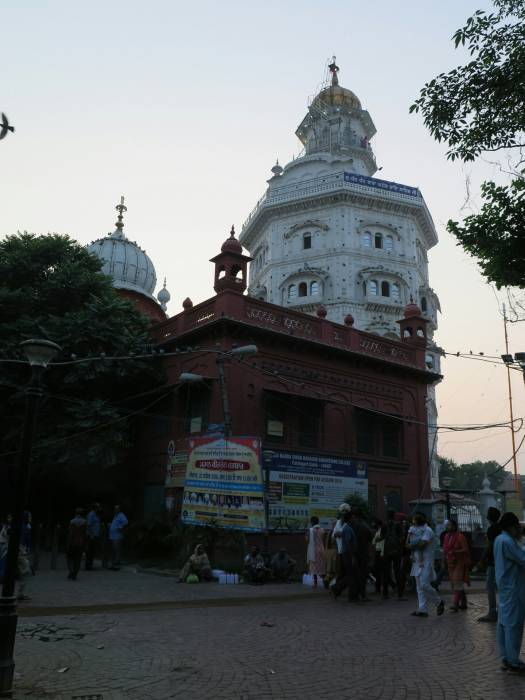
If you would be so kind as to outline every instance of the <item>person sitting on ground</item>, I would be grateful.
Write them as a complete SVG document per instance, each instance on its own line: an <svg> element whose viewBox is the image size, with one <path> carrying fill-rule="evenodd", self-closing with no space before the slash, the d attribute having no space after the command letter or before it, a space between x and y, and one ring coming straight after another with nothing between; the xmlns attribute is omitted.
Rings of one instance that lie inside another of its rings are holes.
<svg viewBox="0 0 525 700"><path fill-rule="evenodd" d="M263 558L258 547L253 547L250 554L246 555L244 563L243 575L247 582L254 585L259 585L265 583L269 577L269 570L267 569Z"/></svg>
<svg viewBox="0 0 525 700"><path fill-rule="evenodd" d="M197 575L200 581L208 581L212 580L212 571L210 562L202 544L198 544L195 548L194 553L189 558L182 569L179 576L179 582L185 582L190 574Z"/></svg>
<svg viewBox="0 0 525 700"><path fill-rule="evenodd" d="M278 581L285 582L290 582L290 577L296 564L296 561L290 557L285 549L282 549L274 555L271 561L271 567L274 578Z"/></svg>

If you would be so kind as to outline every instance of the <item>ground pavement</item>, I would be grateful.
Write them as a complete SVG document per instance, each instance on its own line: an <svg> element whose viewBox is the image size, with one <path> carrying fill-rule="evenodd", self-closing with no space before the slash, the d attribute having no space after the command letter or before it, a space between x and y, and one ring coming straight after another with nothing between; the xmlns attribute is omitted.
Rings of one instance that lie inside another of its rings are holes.
<svg viewBox="0 0 525 700"><path fill-rule="evenodd" d="M474 594L468 612L420 619L409 616L416 599L404 602L378 600L359 606L333 600L323 591L313 591L297 584L256 587L176 584L172 578L136 573L131 567L120 572L98 571L80 574L77 582L66 581L63 572L45 572L30 580L32 601L21 606L17 643L16 698L66 700L161 700L180 697L190 700L344 700L524 700L525 679L501 672L495 650L495 626L475 622L484 609L484 595Z"/></svg>

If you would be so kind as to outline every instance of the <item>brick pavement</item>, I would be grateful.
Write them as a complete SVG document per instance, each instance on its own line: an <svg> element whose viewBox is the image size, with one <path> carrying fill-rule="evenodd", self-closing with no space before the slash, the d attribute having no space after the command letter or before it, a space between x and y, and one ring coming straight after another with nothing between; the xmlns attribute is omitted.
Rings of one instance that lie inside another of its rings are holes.
<svg viewBox="0 0 525 700"><path fill-rule="evenodd" d="M242 585L220 585L216 583L205 583L193 585L176 583L176 578L143 573L132 567L127 567L118 572L101 569L90 572L81 571L76 581L69 581L65 571L43 571L27 579L27 592L31 598L31 602L20 604L19 611L22 616L68 613L126 609L156 609L173 606L199 604L207 600L226 603L233 599L251 600L255 599L312 596L313 590L298 583L286 584L268 584L262 587Z"/></svg>
<svg viewBox="0 0 525 700"><path fill-rule="evenodd" d="M18 698L65 700L85 696L93 700L165 700L169 698L249 700L331 700L335 698L367 700L524 700L525 679L500 672L495 649L495 627L475 622L484 607L484 596L473 595L471 608L465 613L419 619L409 616L414 602L380 601L357 607L320 593L303 599L262 603L252 600L249 605L207 606L148 612L131 612L27 618L21 618L17 650Z"/></svg>

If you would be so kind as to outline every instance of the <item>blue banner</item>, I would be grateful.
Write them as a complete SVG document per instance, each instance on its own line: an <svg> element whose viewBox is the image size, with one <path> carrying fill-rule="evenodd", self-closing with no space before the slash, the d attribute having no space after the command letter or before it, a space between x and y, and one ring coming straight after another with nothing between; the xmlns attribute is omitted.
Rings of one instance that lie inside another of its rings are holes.
<svg viewBox="0 0 525 700"><path fill-rule="evenodd" d="M394 192L420 198L422 196L419 189L398 183L379 179L347 172L345 170L344 175L344 181L347 182L363 185L386 191Z"/></svg>

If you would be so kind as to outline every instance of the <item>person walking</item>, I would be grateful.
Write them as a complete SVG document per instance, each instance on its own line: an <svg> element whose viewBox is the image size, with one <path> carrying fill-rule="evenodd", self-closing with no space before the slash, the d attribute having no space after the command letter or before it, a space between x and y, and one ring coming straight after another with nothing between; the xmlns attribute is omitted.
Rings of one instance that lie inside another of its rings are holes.
<svg viewBox="0 0 525 700"><path fill-rule="evenodd" d="M525 664L520 658L520 653L525 621L525 550L521 545L521 527L517 517L514 513L508 512L503 514L499 522L501 532L494 541L494 554L496 582L499 595L497 638L498 647L502 665L502 669L525 675Z"/></svg>
<svg viewBox="0 0 525 700"><path fill-rule="evenodd" d="M88 571L93 570L94 559L99 550L101 533L101 521L100 514L101 508L100 503L93 503L90 511L87 517L87 539L85 563L85 570Z"/></svg>
<svg viewBox="0 0 525 700"><path fill-rule="evenodd" d="M356 549L356 559L359 597L362 602L368 602L371 600L367 597L366 588L368 578L370 555L370 549L373 536L372 531L368 525L362 518L359 509L353 509L351 512L350 523L356 537L357 542Z"/></svg>
<svg viewBox="0 0 525 700"><path fill-rule="evenodd" d="M334 521L329 533L327 535L325 553L325 568L324 587L328 590L330 584L337 576L337 559L338 555L336 541L334 537L334 529L337 523Z"/></svg>
<svg viewBox="0 0 525 700"><path fill-rule="evenodd" d="M494 556L494 543L496 538L501 532L499 521L501 514L500 510L495 507L490 507L487 512L487 519L489 523L486 534L487 540L487 545L482 558L481 564L486 566L486 587L488 602L488 611L485 615L478 618L479 622L497 622L497 603Z"/></svg>
<svg viewBox="0 0 525 700"><path fill-rule="evenodd" d="M375 520L375 533L372 541L372 545L374 549L374 557L373 574L375 578L375 594L381 594L381 584L383 576L383 562L385 538L385 528L383 523L378 519Z"/></svg>
<svg viewBox="0 0 525 700"><path fill-rule="evenodd" d="M411 615L424 618L428 617L429 604L435 605L438 617L444 613L444 602L430 584L435 578L435 573L433 565L433 544L434 534L432 530L427 524L426 516L422 513L416 513L413 518L413 526L409 531L410 535L407 543L413 551L412 567L410 573L415 579L418 598L418 610L414 611Z"/></svg>
<svg viewBox="0 0 525 700"><path fill-rule="evenodd" d="M76 580L80 568L82 556L86 545L86 540L87 522L84 517L84 510L78 507L75 512L75 516L70 522L68 532L66 555L67 559L68 572L68 580Z"/></svg>
<svg viewBox="0 0 525 700"><path fill-rule="evenodd" d="M307 548L307 563L309 572L313 577L313 584L315 588L318 584L318 579L323 579L325 572L324 530L320 527L318 516L312 516L310 520L310 527L306 534Z"/></svg>
<svg viewBox="0 0 525 700"><path fill-rule="evenodd" d="M116 571L120 570L121 562L121 554L125 528L128 526L128 520L124 513L121 510L120 505L116 505L114 511L114 516L109 529L109 540L111 541L112 549L112 560L110 570Z"/></svg>
<svg viewBox="0 0 525 700"><path fill-rule="evenodd" d="M349 511L345 511L343 517L343 525L340 532L341 554L341 570L335 584L330 585L330 591L334 598L338 598L345 589L348 588L348 601L359 603L358 573L355 561L355 553L357 549L357 539L354 531L350 524L351 515Z"/></svg>
<svg viewBox="0 0 525 700"><path fill-rule="evenodd" d="M388 513L387 521L384 528L383 572L382 578L383 584L382 586L383 598L388 598L389 594L388 587L391 580L392 570L394 575L395 588L397 593L397 600L407 600L404 597L404 578L402 574L402 563L404 540L403 530L401 524L395 520L395 511L391 510Z"/></svg>
<svg viewBox="0 0 525 700"><path fill-rule="evenodd" d="M467 601L465 589L465 584L470 585L470 552L468 543L465 536L459 531L457 522L453 519L449 519L443 545L443 551L446 559L449 576L453 592L453 604L450 608L451 612L456 612L467 609Z"/></svg>

